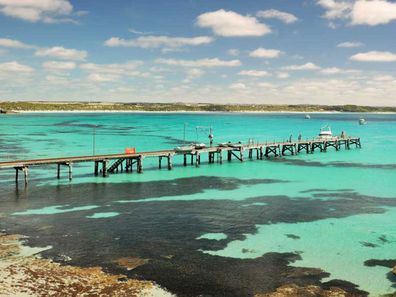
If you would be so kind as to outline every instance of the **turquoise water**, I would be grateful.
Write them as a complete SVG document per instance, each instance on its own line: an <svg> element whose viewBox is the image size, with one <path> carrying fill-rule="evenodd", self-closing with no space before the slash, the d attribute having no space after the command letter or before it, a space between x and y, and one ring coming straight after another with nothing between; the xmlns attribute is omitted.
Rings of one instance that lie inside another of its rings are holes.
<svg viewBox="0 0 396 297"><path fill-rule="evenodd" d="M154 205L161 206L160 217L170 210L189 224L189 217L185 217L185 208L194 205L208 205L201 213L192 215L191 219L211 226L188 238L195 244L184 248L204 255L215 255L231 259L254 259L270 253L295 253L301 257L290 266L319 268L331 275L321 280L340 279L353 283L374 296L395 291L395 280L389 276L390 267L364 265L369 259L396 260L396 189L396 115L366 114L367 125L359 126L357 121L361 114L311 114L311 120L305 120L302 114L139 114L35 114L0 116L0 160L41 158L109 153L122 153L126 147L135 147L139 151L167 149L183 144L183 127L186 123L186 141L207 142L208 126L213 128L216 142L256 140L262 142L295 138L301 133L304 139L316 136L323 125L330 124L335 135L344 131L349 135L362 137L362 149L342 150L338 152L331 149L326 153L301 154L276 160L233 161L222 164L206 164L207 157L203 155L203 163L198 169L194 166L183 167L181 158L175 158L173 171L157 169L158 159L144 159L145 169L143 174L115 174L105 178L93 176L93 163L74 164L74 180L69 182L66 167L60 180L56 180L56 167L30 168L30 184L26 196L32 195L31 190L57 189L60 195L65 191L80 198L68 201L45 194L35 194L34 199L5 200L14 197L14 171L0 171L1 215L22 226L30 219L39 224L52 224L57 218L65 220L78 218L89 224L101 221L118 223L137 208L150 208ZM106 185L129 185L129 190L106 192L82 193L87 184ZM229 217L220 211L225 204L227 208L231 202L237 214ZM141 185L163 181L155 186L156 191L144 190ZM141 217L139 222L152 229L149 217ZM169 230L169 238L180 241L186 233L175 235ZM244 230L233 236L234 228ZM8 230L7 222L3 222L1 227ZM220 178L219 182L210 183L213 178ZM203 176L209 181L200 185ZM171 223L174 218L166 218L165 222ZM102 200L102 194L112 198ZM172 228L178 228L178 218ZM55 238L55 232L46 235ZM252 227L244 229L246 224Z"/></svg>

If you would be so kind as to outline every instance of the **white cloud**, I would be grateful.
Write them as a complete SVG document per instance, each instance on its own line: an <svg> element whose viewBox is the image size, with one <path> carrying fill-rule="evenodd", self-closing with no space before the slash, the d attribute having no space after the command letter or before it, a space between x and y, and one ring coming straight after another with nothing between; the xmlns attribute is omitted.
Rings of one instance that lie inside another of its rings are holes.
<svg viewBox="0 0 396 297"><path fill-rule="evenodd" d="M68 60L84 60L87 56L87 52L85 51L73 49L69 49L62 47L56 46L58 47L46 48L38 49L35 53L36 56L45 57L51 57Z"/></svg>
<svg viewBox="0 0 396 297"><path fill-rule="evenodd" d="M230 49L226 52L230 55L233 56L238 56L240 53L241 52L237 49Z"/></svg>
<svg viewBox="0 0 396 297"><path fill-rule="evenodd" d="M9 16L31 22L41 22L50 23L68 21L72 20L63 18L70 15L73 11L73 7L71 3L67 0L0 0L0 13Z"/></svg>
<svg viewBox="0 0 396 297"><path fill-rule="evenodd" d="M355 1L347 0L318 0L318 4L326 10L324 17L330 20L342 19L349 21L351 25L367 25L372 26L386 24L392 21L396 20L396 3L385 0L353 0ZM335 26L334 22L330 23Z"/></svg>
<svg viewBox="0 0 396 297"><path fill-rule="evenodd" d="M186 78L182 81L185 83L188 83L195 79L196 79L200 77L205 74L205 71L201 70L203 69L195 68L191 68L193 69L189 69L186 73L187 74Z"/></svg>
<svg viewBox="0 0 396 297"><path fill-rule="evenodd" d="M0 46L3 47L12 48L23 49L27 49L35 47L30 45L29 45L17 40L4 38L0 38Z"/></svg>
<svg viewBox="0 0 396 297"><path fill-rule="evenodd" d="M375 51L371 51L369 52L356 54L350 57L350 59L354 61L365 62L396 62L396 55L395 53L387 52Z"/></svg>
<svg viewBox="0 0 396 297"><path fill-rule="evenodd" d="M238 73L238 75L254 77L263 77L271 75L266 71L252 70L243 70Z"/></svg>
<svg viewBox="0 0 396 297"><path fill-rule="evenodd" d="M69 71L75 69L77 66L75 62L67 62L51 61L47 61L42 64L42 66L46 71L53 72L60 72Z"/></svg>
<svg viewBox="0 0 396 297"><path fill-rule="evenodd" d="M364 46L364 44L360 42L342 42L337 45L337 47L342 48L353 48L360 47Z"/></svg>
<svg viewBox="0 0 396 297"><path fill-rule="evenodd" d="M386 24L392 21L396 20L396 3L383 0L372 0L370 1L360 0L355 2L352 12L352 25L366 25L373 26L377 25Z"/></svg>
<svg viewBox="0 0 396 297"><path fill-rule="evenodd" d="M120 77L119 75L107 74L91 73L93 74L89 74L87 78L89 81L96 82L111 82L116 81L120 79Z"/></svg>
<svg viewBox="0 0 396 297"><path fill-rule="evenodd" d="M129 28L128 31L128 32L138 35L145 35L150 34L150 32L146 32L137 30L133 28Z"/></svg>
<svg viewBox="0 0 396 297"><path fill-rule="evenodd" d="M136 69L143 63L140 61L130 61L123 64L98 64L90 63L80 64L79 67L84 71L89 73L88 79L92 81L109 81L119 79L123 76L132 76L145 77L150 76L146 73L142 73Z"/></svg>
<svg viewBox="0 0 396 297"><path fill-rule="evenodd" d="M259 58L265 58L269 59L274 58L278 58L281 54L282 52L279 50L273 49L269 49L259 48L249 53L249 56Z"/></svg>
<svg viewBox="0 0 396 297"><path fill-rule="evenodd" d="M176 49L180 48L184 46L197 46L211 43L214 41L214 37L205 36L201 36L189 38L181 37L155 36L142 36L135 39L126 40L117 37L113 37L105 41L105 45L109 47L128 47L151 48L157 48L164 47L169 50Z"/></svg>
<svg viewBox="0 0 396 297"><path fill-rule="evenodd" d="M211 58L213 59L206 58L208 59L191 60L187 60L167 59L157 59L155 62L159 64L172 65L176 66L191 67L233 67L240 66L241 62L238 60L221 60L217 58Z"/></svg>
<svg viewBox="0 0 396 297"><path fill-rule="evenodd" d="M233 83L235 84L232 84L228 87L231 89L237 90L241 90L246 89L246 85L243 83Z"/></svg>
<svg viewBox="0 0 396 297"><path fill-rule="evenodd" d="M308 63L300 65L292 65L284 67L282 68L285 70L295 71L312 70L319 70L320 68L320 67L311 62L308 62Z"/></svg>
<svg viewBox="0 0 396 297"><path fill-rule="evenodd" d="M29 74L34 72L34 69L31 67L27 65L21 64L19 62L15 61L11 61L11 62L0 63L0 73L9 74L9 73L18 74Z"/></svg>
<svg viewBox="0 0 396 297"><path fill-rule="evenodd" d="M350 11L352 7L352 3L350 1L328 0L318 0L318 4L323 7L326 11L324 17L331 20L338 19L346 19L349 17Z"/></svg>
<svg viewBox="0 0 396 297"><path fill-rule="evenodd" d="M244 16L232 11L226 11L222 9L217 11L205 13L198 16L197 21L197 26L204 28L210 28L216 35L228 37L257 36L263 36L267 34L271 33L271 29L266 25L258 21L255 17L249 16Z"/></svg>
<svg viewBox="0 0 396 297"><path fill-rule="evenodd" d="M359 70L349 69L341 69L336 67L333 67L329 68L325 68L321 70L320 69L320 73L326 75L343 74L353 74L360 73L360 71Z"/></svg>
<svg viewBox="0 0 396 297"><path fill-rule="evenodd" d="M378 75L380 76L376 76L372 79L375 81L386 82L390 81L394 81L396 79L393 76L389 75Z"/></svg>
<svg viewBox="0 0 396 297"><path fill-rule="evenodd" d="M281 79L285 79L290 77L290 74L286 72L279 72L277 75L278 78Z"/></svg>
<svg viewBox="0 0 396 297"><path fill-rule="evenodd" d="M258 18L259 17L270 19L271 18L277 19L287 24L290 24L295 22L299 20L298 19L295 15L285 12L274 9L271 9L269 10L260 11L256 14Z"/></svg>

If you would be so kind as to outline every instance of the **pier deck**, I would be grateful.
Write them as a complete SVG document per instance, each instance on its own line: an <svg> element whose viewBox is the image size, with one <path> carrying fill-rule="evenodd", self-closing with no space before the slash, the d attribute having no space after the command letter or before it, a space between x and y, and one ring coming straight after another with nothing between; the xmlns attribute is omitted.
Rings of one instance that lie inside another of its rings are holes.
<svg viewBox="0 0 396 297"><path fill-rule="evenodd" d="M360 138L356 137L334 138L322 139L318 138L309 140L294 141L290 142L286 141L259 143L250 143L246 144L238 143L208 147L185 152L173 150L166 150L139 152L130 154L110 154L83 156L22 160L17 160L0 162L0 169L15 169L15 179L17 183L20 170L24 175L25 184L28 184L28 168L34 166L53 165L57 165L57 178L60 179L60 169L62 165L68 167L68 176L71 181L72 177L72 167L74 163L90 162L94 162L94 173L96 176L100 173L105 177L110 173L115 173L121 171L132 172L134 164L138 173L143 173L143 160L146 158L159 158L159 168L162 168L162 160L164 157L167 161L167 167L170 171L173 166L173 157L176 155L183 155L183 165L187 166L189 162L186 158L190 157L190 164L199 166L201 162L201 154L208 154L208 159L209 163L214 163L217 155L217 160L220 164L223 163L223 152L227 152L227 160L231 161L233 157L240 161L244 161L244 152L248 150L248 158L252 160L254 151L257 159L283 156L289 154L294 155L304 151L307 153L314 153L316 149L325 152L331 147L338 151L342 146L349 150L351 145L361 148ZM100 163L102 168L99 171ZM113 164L109 165L112 160Z"/></svg>

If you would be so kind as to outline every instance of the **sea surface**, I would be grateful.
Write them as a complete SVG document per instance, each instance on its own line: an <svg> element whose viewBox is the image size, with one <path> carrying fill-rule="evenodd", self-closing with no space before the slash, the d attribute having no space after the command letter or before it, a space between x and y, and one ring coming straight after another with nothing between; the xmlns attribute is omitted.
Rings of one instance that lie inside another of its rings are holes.
<svg viewBox="0 0 396 297"><path fill-rule="evenodd" d="M302 114L150 113L45 113L45 114L0 115L0 161L123 152L126 147L134 147L139 151L167 149L196 141L208 143L209 129L213 129L215 143L230 141L259 142L296 138L301 133L303 139L315 137L323 125L330 125L334 135L344 131L348 135L361 137L362 148L341 149L337 153L332 147L325 153L301 154L274 159L249 160L246 154L244 163L234 159L230 162L207 164L207 155L203 155L201 167L183 166L181 157L175 157L173 170L158 169L158 159L144 159L144 174L124 173L112 174L106 178L93 176L93 163L74 164L72 182L67 179L67 168L62 168L61 179L56 180L56 165L29 169L29 186L15 185L14 170L0 170L0 230L29 236L27 244L33 247L53 246L41 255L70 265L85 266L100 265L108 271L125 273L132 278L151 280L177 296L246 296L273 291L283 284L294 283L301 286L312 284L325 288L334 285L365 295L375 296L396 291L396 279L390 271L396 263L396 114L312 114L309 121ZM117 258L131 256L150 260L131 271L124 271L114 263ZM357 121L363 115L368 124L360 126Z"/></svg>

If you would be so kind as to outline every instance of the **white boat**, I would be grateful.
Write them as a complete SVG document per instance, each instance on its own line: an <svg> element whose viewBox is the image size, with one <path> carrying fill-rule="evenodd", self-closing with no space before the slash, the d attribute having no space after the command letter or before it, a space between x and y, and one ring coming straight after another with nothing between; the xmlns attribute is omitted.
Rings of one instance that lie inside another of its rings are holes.
<svg viewBox="0 0 396 297"><path fill-rule="evenodd" d="M325 126L320 129L319 138L324 139L333 138L332 132L330 126Z"/></svg>
<svg viewBox="0 0 396 297"><path fill-rule="evenodd" d="M309 114L305 114L305 118L304 116L305 119L310 119L311 118Z"/></svg>
<svg viewBox="0 0 396 297"><path fill-rule="evenodd" d="M190 145L191 146L182 146L176 147L173 149L177 152L190 152L195 149L194 148L194 147Z"/></svg>
<svg viewBox="0 0 396 297"><path fill-rule="evenodd" d="M364 118L360 118L359 121L359 125L366 125L367 123L367 122Z"/></svg>
<svg viewBox="0 0 396 297"><path fill-rule="evenodd" d="M202 149L206 147L207 146L203 143L195 143L191 145L195 148L193 149Z"/></svg>

